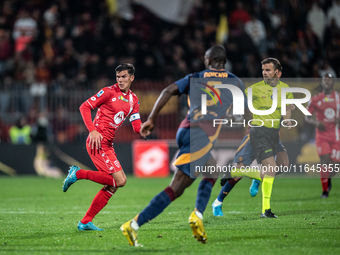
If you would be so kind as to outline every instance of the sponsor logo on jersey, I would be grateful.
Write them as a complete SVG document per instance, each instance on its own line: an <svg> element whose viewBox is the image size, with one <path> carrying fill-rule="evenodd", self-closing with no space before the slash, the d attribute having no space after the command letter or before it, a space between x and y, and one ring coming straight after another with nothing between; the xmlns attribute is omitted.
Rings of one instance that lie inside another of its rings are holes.
<svg viewBox="0 0 340 255"><path fill-rule="evenodd" d="M92 98L91 96L91 100L94 101L97 99L93 96Z"/></svg>
<svg viewBox="0 0 340 255"><path fill-rule="evenodd" d="M109 125L115 128L118 128L118 126L110 122Z"/></svg>
<svg viewBox="0 0 340 255"><path fill-rule="evenodd" d="M104 92L105 91L101 90L97 93L97 97L100 97Z"/></svg>
<svg viewBox="0 0 340 255"><path fill-rule="evenodd" d="M116 98L112 98L112 101L115 102L116 100Z"/></svg>
<svg viewBox="0 0 340 255"><path fill-rule="evenodd" d="M124 113L125 112L121 111L119 112L114 116L114 120L116 124L117 124L121 123L124 119Z"/></svg>
<svg viewBox="0 0 340 255"><path fill-rule="evenodd" d="M335 117L335 113L334 109L330 108L327 108L324 112L325 117L328 119L333 119Z"/></svg>
<svg viewBox="0 0 340 255"><path fill-rule="evenodd" d="M129 100L124 98L123 96L120 96L117 98L125 102L129 102Z"/></svg>
<svg viewBox="0 0 340 255"><path fill-rule="evenodd" d="M199 88L200 89L207 93L212 99L214 101L215 105L217 105L217 101L216 101L214 96L210 93L209 89L211 90L218 99L221 105L222 105L222 102L220 97L217 91L211 86L207 84L203 83L200 82L200 84L204 85L207 89Z"/></svg>
<svg viewBox="0 0 340 255"><path fill-rule="evenodd" d="M334 99L332 98L325 97L323 100L323 102L334 102Z"/></svg>

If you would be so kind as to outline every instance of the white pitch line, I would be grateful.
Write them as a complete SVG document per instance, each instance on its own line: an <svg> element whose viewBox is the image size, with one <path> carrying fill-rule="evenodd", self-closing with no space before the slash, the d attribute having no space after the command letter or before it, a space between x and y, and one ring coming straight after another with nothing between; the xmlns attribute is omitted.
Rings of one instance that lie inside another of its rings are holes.
<svg viewBox="0 0 340 255"><path fill-rule="evenodd" d="M64 213L56 212L41 211L35 212L37 211L0 211L0 214L61 214L59 215L68 214L83 214L85 210L84 211L72 212L62 212ZM138 211L103 211L100 213L105 214L112 214L119 213L117 214L134 213L138 213ZM243 212L245 211L228 211L223 213L228 214L240 214L259 213L256 211L249 211ZM319 212L314 212L314 214L331 213L336 213L336 214L340 213L340 211L317 211ZM181 211L177 211L173 212L166 212L169 214L177 214L184 213ZM305 213L308 214L310 213Z"/></svg>

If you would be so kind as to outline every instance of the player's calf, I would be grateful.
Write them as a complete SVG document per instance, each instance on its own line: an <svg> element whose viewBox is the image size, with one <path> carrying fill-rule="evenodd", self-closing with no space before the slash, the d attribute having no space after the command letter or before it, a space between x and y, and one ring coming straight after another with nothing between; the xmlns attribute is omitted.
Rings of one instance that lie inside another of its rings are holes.
<svg viewBox="0 0 340 255"><path fill-rule="evenodd" d="M117 172L111 174L115 181L115 187L124 187L127 181L126 175L125 174L123 170L121 170Z"/></svg>

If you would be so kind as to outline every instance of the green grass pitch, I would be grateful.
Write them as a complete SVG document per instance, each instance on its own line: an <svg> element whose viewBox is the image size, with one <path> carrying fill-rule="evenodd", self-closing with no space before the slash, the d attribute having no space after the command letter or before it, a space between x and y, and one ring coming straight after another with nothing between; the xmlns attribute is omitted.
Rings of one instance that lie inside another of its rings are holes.
<svg viewBox="0 0 340 255"><path fill-rule="evenodd" d="M198 243L193 237L188 222L189 214L194 210L198 180L177 200L160 215L151 222L141 227L139 231L139 242L145 247L131 247L119 229L122 223L132 218L145 207L154 196L169 184L171 178L161 179L138 179L128 176L128 183L114 195L102 212L97 215L93 222L97 226L106 229L102 232L81 232L77 230L77 224L88 208L94 196L101 186L90 181L82 180L74 183L66 193L62 193L62 181L37 177L2 177L0 181L0 254L200 254L290 254L340 254L340 179L333 178L333 188L328 199L320 199L321 187L319 179L275 179L271 206L274 213L278 215L279 219L260 219L261 191L255 198L251 198L248 191L251 181L247 179L240 181L227 198L223 206L225 217L213 217L211 209L211 204L218 194L220 187L219 182L215 186L204 216L205 227L209 241L205 244Z"/></svg>

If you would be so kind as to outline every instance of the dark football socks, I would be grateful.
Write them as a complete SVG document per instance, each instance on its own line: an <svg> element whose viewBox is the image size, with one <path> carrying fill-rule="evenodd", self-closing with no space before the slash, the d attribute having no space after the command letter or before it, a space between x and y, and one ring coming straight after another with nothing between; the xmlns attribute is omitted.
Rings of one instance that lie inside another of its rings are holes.
<svg viewBox="0 0 340 255"><path fill-rule="evenodd" d="M196 209L203 214L203 213L205 210L208 202L210 198L212 187L213 187L215 183L215 179L209 178L203 178L200 183L198 187L197 195L196 200Z"/></svg>
<svg viewBox="0 0 340 255"><path fill-rule="evenodd" d="M224 199L236 184L240 179L239 179L235 181L235 179L231 179L227 181L223 187L222 187L220 192L217 198L217 199L219 202L223 202Z"/></svg>
<svg viewBox="0 0 340 255"><path fill-rule="evenodd" d="M141 226L145 223L149 221L150 221L157 216L176 198L174 192L172 188L168 186L168 187L158 194L152 199L147 207L137 216L135 218L139 226Z"/></svg>

